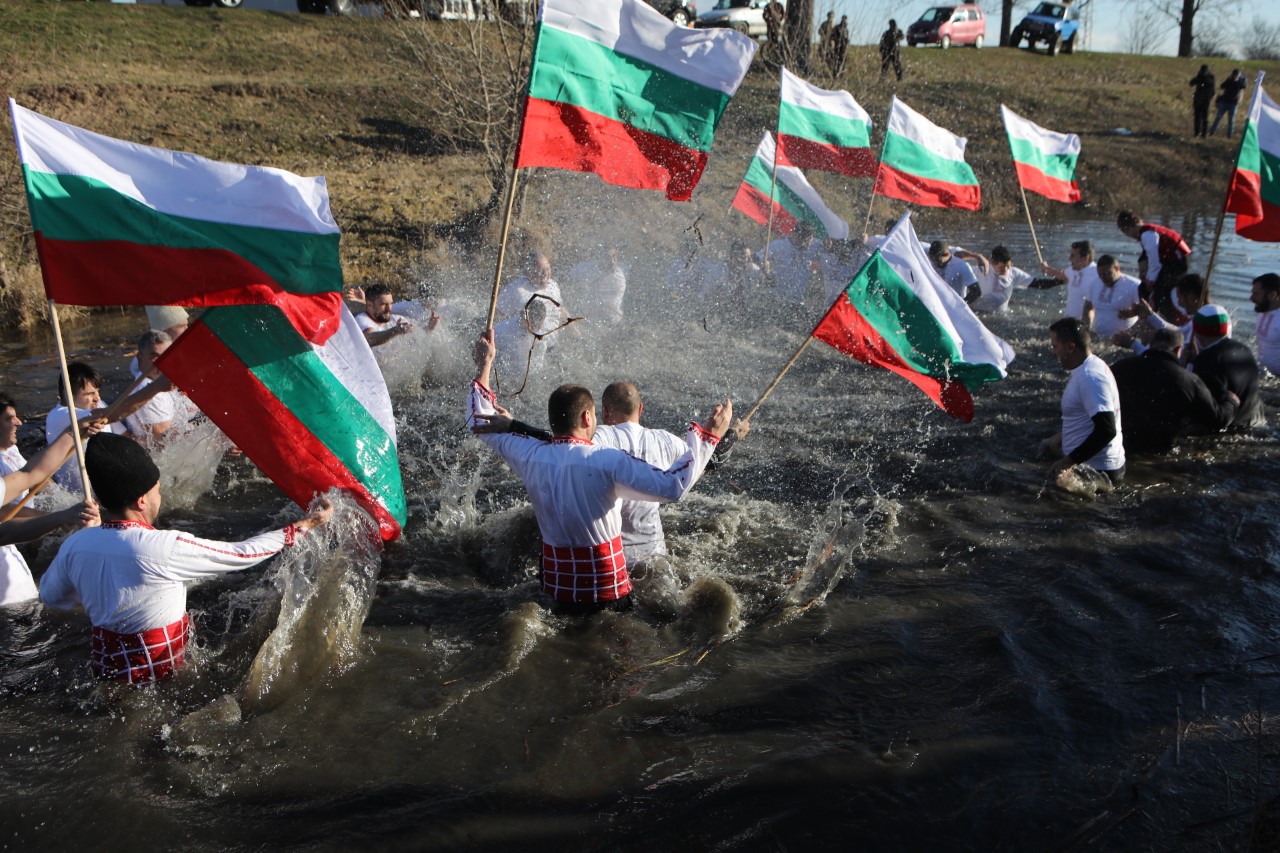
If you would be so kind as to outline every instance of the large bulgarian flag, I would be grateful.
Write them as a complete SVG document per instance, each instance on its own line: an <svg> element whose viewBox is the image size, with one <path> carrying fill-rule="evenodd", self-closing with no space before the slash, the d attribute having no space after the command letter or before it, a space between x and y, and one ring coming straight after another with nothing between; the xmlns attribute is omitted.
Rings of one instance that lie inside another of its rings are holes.
<svg viewBox="0 0 1280 853"><path fill-rule="evenodd" d="M817 236L848 239L848 224L828 208L799 168L778 164L776 171L776 184L773 179L774 171L775 144L772 135L766 131L750 164L733 202L733 207L760 224L768 224L771 210L774 230L785 235L791 233L799 222L804 221L813 224Z"/></svg>
<svg viewBox="0 0 1280 853"><path fill-rule="evenodd" d="M780 164L836 173L852 177L871 177L875 175L876 158L870 146L871 117L846 90L833 91L817 88L782 67L781 72L781 96L778 124L778 156Z"/></svg>
<svg viewBox="0 0 1280 853"><path fill-rule="evenodd" d="M963 158L967 140L938 126L894 97L893 97L874 190L876 194L926 206L963 208L977 211L980 203L980 189L974 172Z"/></svg>
<svg viewBox="0 0 1280 853"><path fill-rule="evenodd" d="M190 154L135 144L101 135L26 110L10 99L9 103L47 295L60 303L94 306L135 304L200 306L263 304L277 305L309 340L323 341L337 329L342 287L338 228L331 215L324 178L304 178L282 170L218 162Z"/></svg>
<svg viewBox="0 0 1280 853"><path fill-rule="evenodd" d="M753 39L726 29L694 29L677 26L641 0L542 0L516 167L554 167L595 173L608 183L634 188L662 190L671 200L688 200L705 167L719 118L744 78L758 45Z"/></svg>
<svg viewBox="0 0 1280 853"><path fill-rule="evenodd" d="M1002 104L1001 113L1006 130L1019 182L1023 188L1060 202L1073 203L1082 200L1075 174L1076 166L1081 147L1080 136L1051 131L1017 115Z"/></svg>
<svg viewBox="0 0 1280 853"><path fill-rule="evenodd" d="M813 336L857 360L892 371L913 383L949 414L968 423L974 414L972 392L983 384L1004 378L1015 353L1005 342L988 331L956 292L937 275L907 216L900 220L815 328Z"/></svg>
<svg viewBox="0 0 1280 853"><path fill-rule="evenodd" d="M340 307L340 325L323 345L306 341L283 313L272 306L250 305L208 309L157 361L158 367L289 497L304 508L315 496L335 487L346 493L377 520L383 539L397 539L406 520L406 504L397 454L395 421L385 382L365 338L345 305Z"/></svg>
<svg viewBox="0 0 1280 853"><path fill-rule="evenodd" d="M1270 98L1262 88L1262 72L1258 76L1244 129L1236 168L1233 174L1226 210L1236 214L1236 232L1247 239L1268 242L1280 242L1280 106Z"/></svg>

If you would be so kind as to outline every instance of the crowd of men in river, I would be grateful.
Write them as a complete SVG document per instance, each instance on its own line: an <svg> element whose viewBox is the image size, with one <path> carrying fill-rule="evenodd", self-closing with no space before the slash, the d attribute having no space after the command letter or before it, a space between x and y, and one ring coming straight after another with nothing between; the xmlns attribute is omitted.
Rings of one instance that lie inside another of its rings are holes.
<svg viewBox="0 0 1280 853"><path fill-rule="evenodd" d="M185 310L165 307L147 309L151 328L139 339L130 392L108 408L101 407L102 376L86 363L68 365L73 401L61 400L46 416L46 447L27 462L17 448L20 414L14 400L0 394L0 504L8 508L50 475L71 491L82 488L71 440L72 408L86 442L85 467L96 498L50 514L24 508L0 528L0 603L8 606L38 598L55 609L83 608L92 626L92 669L102 679L140 685L167 678L182 666L192 634L185 584L203 577L259 564L333 516L325 499L300 521L237 543L208 540L181 531L154 529L161 505L159 471L149 452L185 429L200 413L156 369L155 360L187 326ZM1114 483L1122 479L1131 454L1168 452L1186 434L1252 430L1265 424L1258 384L1264 370L1280 375L1280 275L1271 272L1252 279L1257 352L1233 337L1229 312L1213 302L1202 277L1187 271L1191 249L1177 232L1122 211L1117 226L1141 245L1136 277L1125 273L1115 255L1096 256L1089 240L1075 241L1063 268L1044 263L1037 276L1018 268L1002 245L985 255L934 241L928 253L940 277L979 314L1004 313L1017 289L1065 287L1065 309L1048 330L1053 354L1070 374L1062 396L1060 433L1043 446L1055 455L1051 477L1085 466ZM509 377L541 368L556 331L572 321L546 255L532 251L524 258L523 275L506 285L496 304L495 323L475 343L476 368L467 404L468 427L521 476L540 529L542 586L557 612L573 615L632 606L631 566L667 552L657 504L681 499L750 429L726 399L682 436L642 426L643 402L635 384L618 380L603 390L599 419L593 394L581 385L561 385L548 399L548 431L516 421L499 405L490 380L496 362ZM750 299L764 286L778 305L802 306L820 278L830 304L882 238L865 236L861 241L819 241L806 223L757 254L738 241L712 261L691 252L672 263L666 282L675 291L724 302ZM390 287L348 290L360 327L379 362L415 327L432 333L441 321L436 311L396 299ZM627 272L616 251L604 251L569 270L584 314L605 325L623 319ZM15 545L69 526L83 527L63 543L38 587ZM1109 366L1093 352L1095 340L1135 351Z"/></svg>

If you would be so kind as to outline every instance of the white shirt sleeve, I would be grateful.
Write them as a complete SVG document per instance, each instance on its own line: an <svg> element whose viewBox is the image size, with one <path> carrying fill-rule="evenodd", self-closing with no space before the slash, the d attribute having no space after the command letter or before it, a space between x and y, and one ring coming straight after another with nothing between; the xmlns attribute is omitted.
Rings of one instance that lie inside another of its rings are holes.
<svg viewBox="0 0 1280 853"><path fill-rule="evenodd" d="M617 494L624 499L664 502L677 501L686 496L702 473L714 450L718 440L699 425L692 422L686 437L687 449L675 462L664 471L628 455L621 454L614 467L614 477Z"/></svg>
<svg viewBox="0 0 1280 853"><path fill-rule="evenodd" d="M1153 282L1157 279L1161 271L1162 266L1159 256L1159 235L1153 231L1146 231L1141 234L1140 243L1147 255L1148 270L1146 280Z"/></svg>
<svg viewBox="0 0 1280 853"><path fill-rule="evenodd" d="M523 478L528 458L545 443L536 438L512 433L504 434L477 434L476 436L498 454ZM476 418L476 414L491 414L495 412L496 395L489 389L473 380L468 400L467 419L468 428L486 423Z"/></svg>
<svg viewBox="0 0 1280 853"><path fill-rule="evenodd" d="M278 553L293 540L297 528L291 525L283 529L272 531L235 543L203 539L184 532L179 532L165 565L160 573L167 580L189 581L212 575L249 568Z"/></svg>

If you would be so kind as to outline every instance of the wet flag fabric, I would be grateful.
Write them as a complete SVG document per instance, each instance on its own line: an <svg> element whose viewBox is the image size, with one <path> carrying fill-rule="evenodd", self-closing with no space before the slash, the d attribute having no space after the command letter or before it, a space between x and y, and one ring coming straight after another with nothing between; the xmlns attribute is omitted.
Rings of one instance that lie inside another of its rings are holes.
<svg viewBox="0 0 1280 853"><path fill-rule="evenodd" d="M197 306L276 304L308 340L322 342L337 329L342 287L338 227L331 216L324 178L304 178L282 170L218 162L191 154L125 142L51 119L20 107L11 98L9 103L47 295L59 303L91 306L144 304Z"/></svg>
<svg viewBox="0 0 1280 853"><path fill-rule="evenodd" d="M857 360L892 371L916 385L949 414L968 423L975 413L972 392L983 384L1004 378L1015 353L1005 342L991 333L953 290L936 274L906 215L894 228L815 328L813 336Z"/></svg>
<svg viewBox="0 0 1280 853"><path fill-rule="evenodd" d="M745 76L757 47L755 40L726 29L689 29L676 25L641 0L543 0L516 167L553 167L594 173L610 184L663 191L671 200L688 200L704 169L720 116Z"/></svg>
<svg viewBox="0 0 1280 853"><path fill-rule="evenodd" d="M1081 198L1075 174L1081 144L1078 135L1060 133L1046 129L1014 113L1002 104L1001 113L1006 130L1019 182L1024 189L1063 203L1079 202Z"/></svg>
<svg viewBox="0 0 1280 853"><path fill-rule="evenodd" d="M778 155L780 165L831 172L853 177L872 177L875 173L876 157L870 146L871 117L846 90L831 91L819 88L794 75L784 67L781 71L781 97L778 125Z"/></svg>
<svg viewBox="0 0 1280 853"><path fill-rule="evenodd" d="M406 505L397 456L395 423L386 386L372 353L349 310L341 306L339 327L323 345L306 342L282 313L269 305L210 308L157 361L157 365L290 498L305 508L313 497L335 487L346 493L378 521L383 540L397 539L405 522Z"/></svg>
<svg viewBox="0 0 1280 853"><path fill-rule="evenodd" d="M900 101L895 96L892 100L880 164L877 170L874 192L880 195L926 206L959 208L977 210L980 203L980 189L974 171L963 159L967 140L938 126Z"/></svg>
<svg viewBox="0 0 1280 853"><path fill-rule="evenodd" d="M733 202L733 207L762 225L769 223L770 208L773 207L773 229L779 233L786 235L791 233L799 222L805 221L813 224L817 236L844 239L848 238L848 225L827 207L799 169L778 164L776 186L772 180L775 152L775 145L772 135L766 131L750 164Z"/></svg>
<svg viewBox="0 0 1280 853"><path fill-rule="evenodd" d="M1266 242L1280 242L1280 106L1269 97L1261 86L1263 75L1259 74L1245 125L1238 159L1231 183L1226 210L1236 214L1236 232L1247 239Z"/></svg>

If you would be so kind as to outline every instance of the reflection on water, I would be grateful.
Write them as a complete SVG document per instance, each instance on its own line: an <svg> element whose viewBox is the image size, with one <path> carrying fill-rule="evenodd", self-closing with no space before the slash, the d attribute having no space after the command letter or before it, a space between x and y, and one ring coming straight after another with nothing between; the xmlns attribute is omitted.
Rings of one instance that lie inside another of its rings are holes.
<svg viewBox="0 0 1280 853"><path fill-rule="evenodd" d="M857 365L825 347L811 347L763 408L728 466L705 477L689 500L663 510L672 554L638 579L646 607L583 621L551 616L536 584L536 528L518 480L461 427L471 318L482 314L487 269L445 288L457 302L452 328L435 342L423 389L392 365L410 518L405 538L387 549L374 587L371 561L346 534L295 561L199 584L189 594L203 646L177 684L108 701L86 675L84 618L20 608L0 616L0 778L7 796L0 828L21 848L81 846L88 830L99 847L370 846L442 849L747 849L1144 847L1244 846L1255 804L1275 796L1276 626L1280 623L1275 434L1193 441L1165 460L1135 460L1123 487L1087 499L1045 487L1037 442L1057 429L1064 374L1048 352L1046 329L1063 304L1061 290L1017 292L1010 313L989 323L1018 353L1008 379L980 391L973 424L952 422L905 381ZM546 392L568 376L595 389L624 376L640 384L650 425L677 428L722 395L748 405L800 342L805 323L767 321L755 307L720 313L661 286L664 258L633 257L626 324L606 330L581 323L559 341L555 363L511 403L518 417L541 422ZM243 461L230 461L205 497L168 515L165 524L232 539L279 522L286 502ZM1227 241L1214 288L1246 327L1248 279L1276 264L1275 247ZM1107 222L1052 225L1040 235L1057 261L1080 236L1132 260L1134 247ZM1004 241L1024 267L1035 257L1024 231L1013 225L945 236L972 249ZM1280 388L1269 379L1264 390L1273 408ZM1193 245L1213 222L1198 218Z"/></svg>

